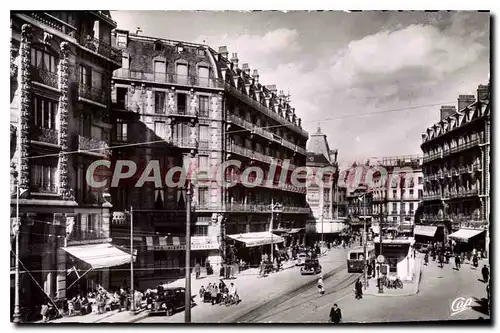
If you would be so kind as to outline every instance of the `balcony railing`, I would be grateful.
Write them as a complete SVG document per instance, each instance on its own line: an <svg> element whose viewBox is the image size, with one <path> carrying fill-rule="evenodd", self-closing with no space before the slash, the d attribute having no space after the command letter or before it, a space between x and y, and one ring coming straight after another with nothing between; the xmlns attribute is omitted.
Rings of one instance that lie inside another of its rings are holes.
<svg viewBox="0 0 500 333"><path fill-rule="evenodd" d="M57 145L58 145L58 137L59 133L56 129L48 128L36 127L32 127L30 130L31 133L30 138L32 141L36 141L46 143Z"/></svg>
<svg viewBox="0 0 500 333"><path fill-rule="evenodd" d="M84 153L104 155L107 156L111 156L111 150L109 149L109 145L105 142L97 139L89 138L79 135L78 138L78 150Z"/></svg>
<svg viewBox="0 0 500 333"><path fill-rule="evenodd" d="M119 69L114 72L113 76L126 79L132 79L146 81L152 81L162 83L166 83L189 86L193 86L209 88L223 88L223 84L222 80L213 78L200 77L192 75L185 75L166 73L154 72L134 71L127 69Z"/></svg>
<svg viewBox="0 0 500 333"><path fill-rule="evenodd" d="M441 199L441 194L424 194L423 196L423 200L426 201L437 200Z"/></svg>
<svg viewBox="0 0 500 333"><path fill-rule="evenodd" d="M72 234L70 236L69 241L77 242L78 241L97 240L101 240L109 238L103 232L97 231L90 231L74 230Z"/></svg>
<svg viewBox="0 0 500 333"><path fill-rule="evenodd" d="M53 194L57 194L58 192L58 188L57 184L53 183L43 183L40 182L36 183L32 183L31 186L31 192L36 193Z"/></svg>
<svg viewBox="0 0 500 333"><path fill-rule="evenodd" d="M224 86L226 90L247 104L258 110L267 116L281 123L285 123L287 126L289 128L307 138L308 133L298 126L287 120L281 116L274 112L270 110L265 106L239 91L228 83L225 83Z"/></svg>
<svg viewBox="0 0 500 333"><path fill-rule="evenodd" d="M35 81L54 88L58 88L58 76L56 72L52 72L38 67L32 66L30 67L33 81Z"/></svg>
<svg viewBox="0 0 500 333"><path fill-rule="evenodd" d="M183 148L194 149L198 148L198 141L189 137L182 137L180 138L174 138L173 141L174 145L176 145L179 147Z"/></svg>
<svg viewBox="0 0 500 333"><path fill-rule="evenodd" d="M474 171L480 171L482 170L482 166L481 163L473 163L472 167Z"/></svg>
<svg viewBox="0 0 500 333"><path fill-rule="evenodd" d="M59 31L71 37L74 37L76 32L76 28L65 22L45 12L32 12L27 14L28 16L49 27Z"/></svg>
<svg viewBox="0 0 500 333"><path fill-rule="evenodd" d="M79 86L79 97L82 98L95 102L99 103L106 106L108 105L108 96L105 90L98 88L93 87L80 83Z"/></svg>
<svg viewBox="0 0 500 333"><path fill-rule="evenodd" d="M93 37L89 35L81 35L77 37L78 43L82 46L99 54L117 63L122 64L122 51L101 40Z"/></svg>

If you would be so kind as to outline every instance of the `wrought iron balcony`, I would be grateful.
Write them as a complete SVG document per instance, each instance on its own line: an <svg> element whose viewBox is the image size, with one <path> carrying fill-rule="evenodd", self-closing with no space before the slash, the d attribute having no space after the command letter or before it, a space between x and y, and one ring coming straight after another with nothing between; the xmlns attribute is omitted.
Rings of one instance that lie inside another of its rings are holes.
<svg viewBox="0 0 500 333"><path fill-rule="evenodd" d="M190 137L182 137L180 138L174 138L173 141L174 145L175 145L182 148L194 149L198 148L198 142L197 140Z"/></svg>
<svg viewBox="0 0 500 333"><path fill-rule="evenodd" d="M30 130L30 138L33 142L34 141L52 144L54 145L58 145L58 137L59 133L56 129L37 127L32 127Z"/></svg>
<svg viewBox="0 0 500 333"><path fill-rule="evenodd" d="M210 88L223 88L224 86L222 80L213 78L200 77L193 75L186 75L174 74L162 72L152 72L136 71L132 71L128 69L119 69L114 72L113 76L126 79L132 79L146 81L152 81L160 83L167 83L186 86L190 86Z"/></svg>
<svg viewBox="0 0 500 333"><path fill-rule="evenodd" d="M96 88L80 83L79 86L79 98L81 98L95 102L103 105L108 106L108 95L105 90L104 90L100 88Z"/></svg>
<svg viewBox="0 0 500 333"><path fill-rule="evenodd" d="M30 67L33 81L55 88L58 88L58 76L56 72L52 72L38 67L32 66Z"/></svg>
<svg viewBox="0 0 500 333"><path fill-rule="evenodd" d="M78 43L82 46L103 56L117 63L122 64L122 51L99 39L95 38L90 35L79 35L77 37Z"/></svg>
<svg viewBox="0 0 500 333"><path fill-rule="evenodd" d="M111 150L109 149L109 145L105 142L97 139L89 138L79 135L78 138L78 150L83 153L91 154L95 154L107 156L111 156Z"/></svg>

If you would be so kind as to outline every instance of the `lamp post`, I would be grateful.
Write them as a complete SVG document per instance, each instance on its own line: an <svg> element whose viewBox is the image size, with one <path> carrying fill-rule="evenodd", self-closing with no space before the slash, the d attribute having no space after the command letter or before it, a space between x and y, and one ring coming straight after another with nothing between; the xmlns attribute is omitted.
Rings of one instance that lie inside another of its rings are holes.
<svg viewBox="0 0 500 333"><path fill-rule="evenodd" d="M134 253L133 244L134 246L133 237L133 207L131 206L129 211L124 211L129 214L130 218L130 265L131 293L131 305L130 310L131 312L135 312L135 300L134 279Z"/></svg>
<svg viewBox="0 0 500 333"><path fill-rule="evenodd" d="M191 211L191 184L188 180L186 192L186 244L185 267L185 323L191 323L191 275L190 262L191 240L190 231L191 223L190 219Z"/></svg>

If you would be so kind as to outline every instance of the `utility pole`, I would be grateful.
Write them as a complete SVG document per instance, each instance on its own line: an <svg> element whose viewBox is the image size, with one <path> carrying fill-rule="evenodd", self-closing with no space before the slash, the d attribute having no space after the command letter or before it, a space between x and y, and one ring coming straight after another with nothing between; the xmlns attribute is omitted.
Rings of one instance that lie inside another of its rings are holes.
<svg viewBox="0 0 500 333"><path fill-rule="evenodd" d="M191 238L190 234L191 232L190 228L191 202L191 184L188 180L186 194L186 237L185 274L185 323L191 323L191 277L190 260L191 242Z"/></svg>
<svg viewBox="0 0 500 333"><path fill-rule="evenodd" d="M130 308L131 312L135 312L135 301L134 280L134 259L133 238L133 208L131 205L130 210L130 253L131 259L130 263L131 285L131 297L132 303Z"/></svg>
<svg viewBox="0 0 500 333"><path fill-rule="evenodd" d="M271 239L271 263L274 263L274 252L273 235L273 231L274 207L274 199L272 196L271 209L271 219L270 223Z"/></svg>
<svg viewBox="0 0 500 333"><path fill-rule="evenodd" d="M20 198L20 188L21 166L21 110L19 110L18 123L18 132L17 145L18 159L17 174L16 197L16 219L15 224L13 229L15 236L15 298L13 318L13 323L19 323L21 315L20 312L20 281L19 262L20 258L19 247L19 240L21 223L20 214L19 202Z"/></svg>

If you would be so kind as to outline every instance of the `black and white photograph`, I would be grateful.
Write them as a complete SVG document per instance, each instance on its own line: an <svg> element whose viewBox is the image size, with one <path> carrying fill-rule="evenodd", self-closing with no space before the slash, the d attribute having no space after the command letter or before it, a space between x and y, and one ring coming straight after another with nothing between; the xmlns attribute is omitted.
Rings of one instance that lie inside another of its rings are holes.
<svg viewBox="0 0 500 333"><path fill-rule="evenodd" d="M300 323L333 325L391 323L491 323L492 194L491 59L492 12L486 10L276 10L65 10L62 2L59 10L10 10L10 322L17 324L291 324Z"/></svg>

